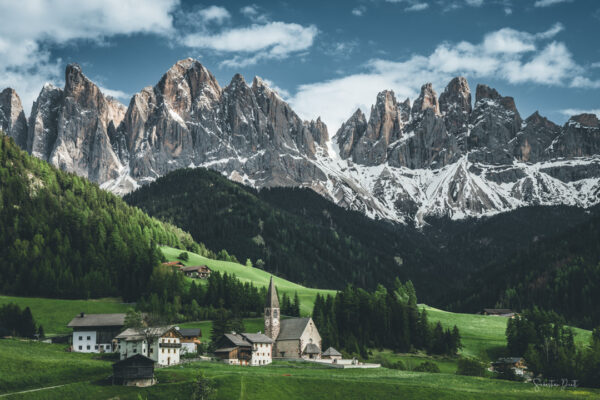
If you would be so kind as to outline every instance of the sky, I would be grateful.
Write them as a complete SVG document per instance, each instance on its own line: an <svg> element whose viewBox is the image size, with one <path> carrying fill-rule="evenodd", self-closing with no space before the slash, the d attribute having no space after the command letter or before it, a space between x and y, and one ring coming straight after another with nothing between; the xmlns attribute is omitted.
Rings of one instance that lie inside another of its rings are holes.
<svg viewBox="0 0 600 400"><path fill-rule="evenodd" d="M422 84L431 82L439 95L453 76L466 76L474 96L476 84L483 83L495 88L504 96L513 96L521 115L525 118L536 110L561 125L574 113L592 112L600 115L600 0L389 0L219 1L197 2L186 0L0 0L0 89L13 86L20 96L27 114L45 82L64 86L64 67L71 62L80 64L85 74L109 94L127 105L132 95L147 86L155 85L163 74L178 60L190 57L197 59L216 76L221 86L226 86L238 71L249 82L257 75L263 78L305 119L323 118L331 134L359 107L368 115L378 92L391 88L400 100L417 98Z"/></svg>

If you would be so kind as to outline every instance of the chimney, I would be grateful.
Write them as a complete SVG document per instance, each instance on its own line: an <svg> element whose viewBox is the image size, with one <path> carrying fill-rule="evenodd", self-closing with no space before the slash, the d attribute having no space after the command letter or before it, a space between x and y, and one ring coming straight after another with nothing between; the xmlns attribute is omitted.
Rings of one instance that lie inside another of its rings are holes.
<svg viewBox="0 0 600 400"><path fill-rule="evenodd" d="M85 317L85 313L83 312L81 312L80 315L81 318L84 318Z"/></svg>

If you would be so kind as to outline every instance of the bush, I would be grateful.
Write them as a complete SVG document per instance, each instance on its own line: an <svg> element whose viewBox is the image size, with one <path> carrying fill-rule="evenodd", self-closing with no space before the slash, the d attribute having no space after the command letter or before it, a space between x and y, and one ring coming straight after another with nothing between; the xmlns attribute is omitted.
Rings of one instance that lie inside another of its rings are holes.
<svg viewBox="0 0 600 400"><path fill-rule="evenodd" d="M187 261L189 260L189 256L187 252L182 252L178 255L178 259L182 260L183 261Z"/></svg>
<svg viewBox="0 0 600 400"><path fill-rule="evenodd" d="M392 362L381 354L378 354L373 360L373 362L380 364L383 368L401 370L406 370L406 368L404 364L401 360L395 361L397 362Z"/></svg>
<svg viewBox="0 0 600 400"><path fill-rule="evenodd" d="M425 361L413 369L413 371L419 372L440 373L440 369L439 369L438 365L433 362L429 361Z"/></svg>
<svg viewBox="0 0 600 400"><path fill-rule="evenodd" d="M485 368L483 364L476 360L467 358L463 358L458 361L458 365L457 369L456 374L460 375L471 376L480 376L480 377L485 375Z"/></svg>

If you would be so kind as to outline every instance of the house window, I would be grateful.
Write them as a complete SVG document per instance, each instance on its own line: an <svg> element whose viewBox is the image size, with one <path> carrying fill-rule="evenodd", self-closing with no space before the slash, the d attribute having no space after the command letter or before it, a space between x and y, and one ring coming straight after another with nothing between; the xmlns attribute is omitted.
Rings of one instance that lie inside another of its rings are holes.
<svg viewBox="0 0 600 400"><path fill-rule="evenodd" d="M86 346L87 350L90 350L90 345L88 345Z"/></svg>
<svg viewBox="0 0 600 400"><path fill-rule="evenodd" d="M96 349L98 349L98 345L96 343L95 348Z"/></svg>
<svg viewBox="0 0 600 400"><path fill-rule="evenodd" d="M154 353L153 352L153 348L150 348L150 354Z"/></svg>
<svg viewBox="0 0 600 400"><path fill-rule="evenodd" d="M77 347L79 348L77 349L82 350L82 346L81 345Z"/></svg>
<svg viewBox="0 0 600 400"><path fill-rule="evenodd" d="M162 352L164 355L164 349L163 347Z"/></svg>
<svg viewBox="0 0 600 400"><path fill-rule="evenodd" d="M82 336L79 336L79 339L80 341L84 339L83 338Z"/></svg>
<svg viewBox="0 0 600 400"><path fill-rule="evenodd" d="M133 351L133 353L137 353L137 348L134 348Z"/></svg>
<svg viewBox="0 0 600 400"><path fill-rule="evenodd" d="M91 336L87 336L87 340L91 340Z"/></svg>

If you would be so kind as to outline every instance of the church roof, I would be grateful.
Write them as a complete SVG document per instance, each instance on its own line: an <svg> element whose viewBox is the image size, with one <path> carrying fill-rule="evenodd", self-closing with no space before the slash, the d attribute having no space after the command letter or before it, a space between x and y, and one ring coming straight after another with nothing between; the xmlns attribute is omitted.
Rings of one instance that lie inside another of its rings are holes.
<svg viewBox="0 0 600 400"><path fill-rule="evenodd" d="M324 356L342 356L342 354L334 348L333 347L329 347L326 351L321 354Z"/></svg>
<svg viewBox="0 0 600 400"><path fill-rule="evenodd" d="M304 353L307 354L318 354L321 352L320 347L313 343L308 343L310 344L307 344L304 350Z"/></svg>
<svg viewBox="0 0 600 400"><path fill-rule="evenodd" d="M277 340L294 340L300 338L311 318L290 318L281 320L280 325L280 331Z"/></svg>
<svg viewBox="0 0 600 400"><path fill-rule="evenodd" d="M270 283L268 289L266 300L266 307L269 308L280 308L277 291L274 284L272 275L270 281Z"/></svg>

